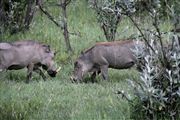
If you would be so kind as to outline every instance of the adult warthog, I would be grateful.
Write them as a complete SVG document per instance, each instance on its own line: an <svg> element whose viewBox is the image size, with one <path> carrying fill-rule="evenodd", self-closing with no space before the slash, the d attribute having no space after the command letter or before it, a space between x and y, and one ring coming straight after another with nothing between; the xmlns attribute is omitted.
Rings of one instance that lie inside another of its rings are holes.
<svg viewBox="0 0 180 120"><path fill-rule="evenodd" d="M0 43L0 69L1 71L8 70L16 70L21 69L27 67L27 78L26 82L30 82L28 81L31 80L32 76L32 72L34 71L40 74L45 81L46 77L43 72L42 73L41 67L45 70L46 70L48 74L52 77L55 77L57 72L57 70L55 66L53 58L55 57L55 52L50 49L50 46L45 44L34 41L29 40L27 41L19 41L11 43Z"/></svg>
<svg viewBox="0 0 180 120"><path fill-rule="evenodd" d="M85 75L89 72L91 72L91 79L94 80L97 74L101 73L102 76L104 80L108 79L108 68L121 69L126 69L131 67L135 64L137 60L134 55L132 51L132 49L133 49L138 46L139 47L144 46L144 43L139 41L139 42L134 41L130 40L126 40L124 41L104 42L97 43L92 47L84 52L81 53L81 54L74 63L74 69L72 77L71 75L71 80L76 81L81 81Z"/></svg>

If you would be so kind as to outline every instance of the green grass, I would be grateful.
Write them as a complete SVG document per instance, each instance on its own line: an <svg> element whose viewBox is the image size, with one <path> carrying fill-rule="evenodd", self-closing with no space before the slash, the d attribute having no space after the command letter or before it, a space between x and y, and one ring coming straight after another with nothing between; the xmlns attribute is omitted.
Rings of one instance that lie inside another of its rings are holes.
<svg viewBox="0 0 180 120"><path fill-rule="evenodd" d="M129 107L127 101L118 96L118 95L114 93L118 90L131 91L131 90L128 86L126 79L128 78L128 73L124 70L120 75L118 70L110 70L110 81L103 81L98 78L99 81L96 83L87 83L75 84L71 83L68 78L69 76L63 74L59 74L57 78L53 79L48 79L45 83L42 79L38 81L38 76L35 75L36 79L34 78L30 84L26 84L23 79L25 79L23 70L18 75L14 74L15 78L12 80L8 79L10 75L10 73L6 75L6 80L1 80L0 85L0 119L19 119L46 119L50 120L59 119L83 119L81 120L88 119L129 119ZM64 72L64 68L63 70L60 72Z"/></svg>
<svg viewBox="0 0 180 120"><path fill-rule="evenodd" d="M13 35L5 34L1 35L2 41L13 41L21 39L32 39L46 43L51 45L52 48L59 51L56 57L56 61L62 69L55 79L48 77L48 81L43 81L39 75L33 73L33 79L28 85L24 82L26 78L26 69L15 71L9 71L0 73L0 120L15 120L26 119L38 120L42 119L53 120L92 120L92 119L99 120L103 119L110 120L126 120L130 119L129 107L128 102L114 93L118 90L123 90L131 94L132 91L128 84L127 79L138 79L138 75L134 68L129 70L117 70L109 69L109 81L103 81L99 75L97 78L97 83L90 83L92 82L77 84L73 84L69 79L73 69L73 62L77 57L81 51L86 49L99 41L105 41L105 38L97 22L96 17L92 10L87 6L85 1L77 0L77 3L70 6L68 10L68 23L70 32L80 32L80 36L70 35L70 40L75 54L71 56L67 54L63 37L62 31L57 27L45 16L38 12L34 19L30 30L23 33ZM124 19L120 24L118 29L117 38L127 38L132 34L137 33L137 31L127 19ZM58 8L50 10L58 17Z"/></svg>
<svg viewBox="0 0 180 120"><path fill-rule="evenodd" d="M130 70L121 71L115 70L110 70L109 77L109 81L102 81L99 75L98 79L98 83L90 83L73 84L69 79L72 69L71 65L69 64L63 67L61 71L55 79L49 77L47 81L44 81L36 74L33 75L33 80L28 85L24 81L26 72L22 70L18 71L9 71L1 76L0 87L0 119L5 120L5 119L9 120L30 119L36 120L43 119L53 120L70 119L74 120L75 119L79 120L90 119L120 119L125 120L129 119L129 107L127 101L123 99L115 93L118 90L131 91L126 80L127 79L133 76L127 72ZM131 70L130 71L135 73L134 77L137 77L136 71Z"/></svg>

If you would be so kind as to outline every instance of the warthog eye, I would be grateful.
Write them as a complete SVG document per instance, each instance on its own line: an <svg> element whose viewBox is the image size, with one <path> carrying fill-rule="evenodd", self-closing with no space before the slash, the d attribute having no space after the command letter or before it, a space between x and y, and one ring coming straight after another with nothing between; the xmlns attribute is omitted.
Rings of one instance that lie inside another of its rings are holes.
<svg viewBox="0 0 180 120"><path fill-rule="evenodd" d="M45 51L46 53L50 53L51 52L50 49L46 49Z"/></svg>
<svg viewBox="0 0 180 120"><path fill-rule="evenodd" d="M50 47L49 45L43 45L44 49L45 47L45 52L48 53L50 53L51 52Z"/></svg>
<svg viewBox="0 0 180 120"><path fill-rule="evenodd" d="M75 61L74 66L77 66L78 62L76 62Z"/></svg>
<svg viewBox="0 0 180 120"><path fill-rule="evenodd" d="M74 66L76 69L80 69L81 68L81 64L79 62L75 62L74 65Z"/></svg>

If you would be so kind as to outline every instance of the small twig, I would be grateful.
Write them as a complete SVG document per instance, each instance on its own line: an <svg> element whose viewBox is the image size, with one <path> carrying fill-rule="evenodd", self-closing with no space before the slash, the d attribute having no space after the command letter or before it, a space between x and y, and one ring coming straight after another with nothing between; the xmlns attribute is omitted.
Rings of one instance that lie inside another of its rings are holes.
<svg viewBox="0 0 180 120"><path fill-rule="evenodd" d="M147 31L155 36L157 36L158 38L158 36L155 32L148 29L143 29L141 30ZM172 31L168 31L166 32L162 32L159 34L163 35L168 33Z"/></svg>
<svg viewBox="0 0 180 120"><path fill-rule="evenodd" d="M54 6L61 7L62 5L62 4L55 2L48 2L49 7L50 6Z"/></svg>
<svg viewBox="0 0 180 120"><path fill-rule="evenodd" d="M157 79L158 80L165 74L166 70L167 69L163 68L153 77L153 79Z"/></svg>
<svg viewBox="0 0 180 120"><path fill-rule="evenodd" d="M69 34L74 35L81 37L81 33L80 32L76 33L78 32L68 32Z"/></svg>
<svg viewBox="0 0 180 120"><path fill-rule="evenodd" d="M153 25L155 28L158 34L158 36L160 44L162 55L162 57L161 61L164 67L165 66L167 69L169 67L167 58L165 54L164 46L163 45L161 33L159 27L157 23L158 23L157 13L156 15L155 13L154 20L155 20Z"/></svg>
<svg viewBox="0 0 180 120"><path fill-rule="evenodd" d="M66 5L70 4L71 0L63 0L65 1L61 1L61 3L55 5L57 5L61 7L68 6Z"/></svg>
<svg viewBox="0 0 180 120"><path fill-rule="evenodd" d="M125 94L124 92L118 90L118 91L114 93L122 95L122 98L125 98L130 104L132 102Z"/></svg>

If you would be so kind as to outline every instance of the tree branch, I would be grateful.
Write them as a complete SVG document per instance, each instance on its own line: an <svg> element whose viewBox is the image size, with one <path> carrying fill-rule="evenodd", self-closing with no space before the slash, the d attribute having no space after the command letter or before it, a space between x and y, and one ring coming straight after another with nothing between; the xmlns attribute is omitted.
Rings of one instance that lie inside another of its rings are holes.
<svg viewBox="0 0 180 120"><path fill-rule="evenodd" d="M149 43L142 31L137 24L133 19L132 17L128 15L128 16L138 30L143 38L145 42L148 46L153 52L154 54L155 52L155 51L151 45Z"/></svg>
<svg viewBox="0 0 180 120"><path fill-rule="evenodd" d="M129 13L126 9L127 8L124 8L121 4L120 8L123 8L121 9L125 11L124 15L128 16L136 28L137 28L141 35L147 45L153 52L154 54L155 52L155 51L151 45L149 43L141 29L140 29L138 25L133 19Z"/></svg>
<svg viewBox="0 0 180 120"><path fill-rule="evenodd" d="M36 0L38 1L36 2L38 5L41 11L52 21L55 25L59 27L63 30L63 26L57 22L51 14L43 8L39 1L40 0Z"/></svg>
<svg viewBox="0 0 180 120"><path fill-rule="evenodd" d="M65 0L66 4L65 3L66 7L69 3L70 5L71 0Z"/></svg>

